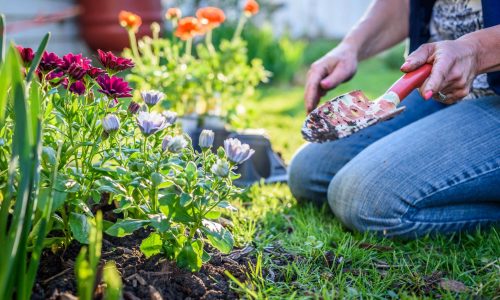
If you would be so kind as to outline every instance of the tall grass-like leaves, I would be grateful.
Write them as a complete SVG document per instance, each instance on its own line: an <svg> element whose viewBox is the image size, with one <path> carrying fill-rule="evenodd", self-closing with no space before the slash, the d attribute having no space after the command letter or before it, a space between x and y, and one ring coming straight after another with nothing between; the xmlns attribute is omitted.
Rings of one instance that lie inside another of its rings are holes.
<svg viewBox="0 0 500 300"><path fill-rule="evenodd" d="M36 234L37 238L32 252L28 254L28 237L32 231L33 215L38 195L38 185L40 177L40 166L42 126L42 115L40 111L40 100L41 96L38 84L27 87L22 77L20 59L16 49L11 44L4 64L2 64L0 72L2 79L8 81L9 85L0 85L0 125L4 126L4 115L8 101L12 101L14 126L14 131L11 156L8 175L9 187L0 207L0 242L3 252L0 256L0 299L12 299L15 291L16 299L29 299L39 261L43 243L46 233L46 225L50 215L51 208L45 209L42 215L41 223ZM47 34L37 52L37 56L41 56L49 38ZM13 208L10 204L14 200ZM37 67L37 62L32 65ZM49 201L47 206L51 206Z"/></svg>
<svg viewBox="0 0 500 300"><path fill-rule="evenodd" d="M6 33L5 22L5 18L4 14L0 14L0 64L2 63L4 58L5 53L5 39Z"/></svg>
<svg viewBox="0 0 500 300"><path fill-rule="evenodd" d="M96 284L97 267L101 256L102 240L102 215L101 211L98 211L95 219L95 225L92 225L88 236L89 243L88 250L87 247L83 247L78 256L75 263L75 269L79 299L84 300L89 300L93 299L94 292Z"/></svg>

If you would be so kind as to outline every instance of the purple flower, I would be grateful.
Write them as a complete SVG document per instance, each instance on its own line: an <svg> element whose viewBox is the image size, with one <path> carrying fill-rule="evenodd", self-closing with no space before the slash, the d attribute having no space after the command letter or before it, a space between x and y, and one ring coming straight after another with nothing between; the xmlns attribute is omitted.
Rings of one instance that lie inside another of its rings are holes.
<svg viewBox="0 0 500 300"><path fill-rule="evenodd" d="M103 69L96 67L91 66L89 70L87 70L87 76L88 74L91 78L95 79L101 75L105 73L105 71Z"/></svg>
<svg viewBox="0 0 500 300"><path fill-rule="evenodd" d="M227 177L229 173L230 167L228 162L224 160L218 159L217 159L216 163L213 164L211 168L212 173L220 177Z"/></svg>
<svg viewBox="0 0 500 300"><path fill-rule="evenodd" d="M112 114L107 114L102 121L102 125L105 132L109 134L115 132L119 129L120 125L120 121L118 117L116 115Z"/></svg>
<svg viewBox="0 0 500 300"><path fill-rule="evenodd" d="M129 87L128 83L121 78L114 76L110 77L106 74L102 74L97 78L97 82L101 89L99 89L100 92L114 99L118 98L131 97L131 93L129 93L133 90Z"/></svg>
<svg viewBox="0 0 500 300"><path fill-rule="evenodd" d="M250 148L248 144L242 144L240 140L232 138L224 140L224 148L227 156L229 160L237 164L240 164L249 159L253 155L255 151Z"/></svg>
<svg viewBox="0 0 500 300"><path fill-rule="evenodd" d="M52 52L50 52L44 51L39 66L40 71L44 73L49 72L56 69L58 67L64 63L64 62L59 56Z"/></svg>
<svg viewBox="0 0 500 300"><path fill-rule="evenodd" d="M212 147L214 140L214 132L211 130L202 130L202 131L199 137L199 146L203 149L209 148Z"/></svg>
<svg viewBox="0 0 500 300"><path fill-rule="evenodd" d="M162 114L165 118L168 124L174 124L176 122L177 118L177 113L169 110L167 111L162 112Z"/></svg>
<svg viewBox="0 0 500 300"><path fill-rule="evenodd" d="M30 65L33 60L35 55L32 49L30 48L25 48L21 46L16 46L17 50L18 50L21 57L23 61L24 66L26 67Z"/></svg>
<svg viewBox="0 0 500 300"><path fill-rule="evenodd" d="M86 89L85 85L82 80L78 80L74 82L73 82L69 88L69 91L73 93L78 95L82 95L85 93ZM63 80L62 84L66 89L68 85L68 80Z"/></svg>
<svg viewBox="0 0 500 300"><path fill-rule="evenodd" d="M158 113L154 112L148 112L140 111L137 117L137 123L139 128L144 135L147 136L154 134L170 125L166 120L164 116Z"/></svg>
<svg viewBox="0 0 500 300"><path fill-rule="evenodd" d="M162 149L164 152L167 151L174 153L178 153L188 145L188 141L182 136L177 136L173 137L169 136L167 136L163 139L162 144Z"/></svg>
<svg viewBox="0 0 500 300"><path fill-rule="evenodd" d="M59 71L55 70L51 72L50 72L46 75L45 80L49 82L52 86L56 86L60 84L63 80L64 73L63 71Z"/></svg>
<svg viewBox="0 0 500 300"><path fill-rule="evenodd" d="M105 52L99 49L98 48L98 53L99 57L98 58L100 62L107 70L117 72L125 70L134 67L134 65L133 60L115 56L111 51Z"/></svg>
<svg viewBox="0 0 500 300"><path fill-rule="evenodd" d="M138 112L140 108L140 104L136 103L138 102L132 101L131 101L127 109L128 113L132 115L137 113Z"/></svg>
<svg viewBox="0 0 500 300"><path fill-rule="evenodd" d="M70 53L63 56L63 63L59 66L61 70L65 71L70 77L76 80L82 79L83 77L91 67L91 60L85 57L80 54L75 55Z"/></svg>
<svg viewBox="0 0 500 300"><path fill-rule="evenodd" d="M150 107L154 106L164 98L165 94L159 91L149 90L151 91L141 91L141 94L142 98L146 104L147 105Z"/></svg>

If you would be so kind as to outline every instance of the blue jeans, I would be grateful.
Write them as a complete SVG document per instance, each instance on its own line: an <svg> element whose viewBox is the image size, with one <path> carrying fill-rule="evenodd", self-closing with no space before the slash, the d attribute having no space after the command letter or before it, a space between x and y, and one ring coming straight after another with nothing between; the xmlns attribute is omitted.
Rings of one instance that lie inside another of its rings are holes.
<svg viewBox="0 0 500 300"><path fill-rule="evenodd" d="M416 91L401 103L407 106L407 110L393 119L373 126L344 139L322 144L305 144L292 159L289 171L289 187L298 200L322 203L328 202L335 215L346 227L362 231L371 231L390 237L413 237L436 233L449 233L491 225L500 221L500 96L466 100L451 106L446 106L435 101L424 101Z"/></svg>

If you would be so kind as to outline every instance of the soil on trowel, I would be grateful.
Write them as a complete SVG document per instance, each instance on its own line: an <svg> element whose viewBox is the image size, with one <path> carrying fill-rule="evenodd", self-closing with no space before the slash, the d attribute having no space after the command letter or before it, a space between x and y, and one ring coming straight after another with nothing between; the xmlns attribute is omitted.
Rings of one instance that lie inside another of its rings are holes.
<svg viewBox="0 0 500 300"><path fill-rule="evenodd" d="M252 259L251 254L253 249L249 247L235 251L228 255L213 253L210 261L204 265L199 272L194 273L178 268L175 263L167 260L160 256L154 256L148 259L140 252L139 247L142 240L148 236L149 232L144 229L126 237L120 238L105 236L103 240L101 266L108 261L115 261L118 270L122 276L123 286L123 296L124 300L152 299L234 299L239 297L231 288L231 280L225 274L226 270L241 282L246 281L247 268ZM48 250L43 253L33 293L32 299L76 299L77 289L74 272L74 262L80 250L80 245L75 241L65 251L61 251L55 254ZM96 289L95 298L101 300L103 288L100 284Z"/></svg>

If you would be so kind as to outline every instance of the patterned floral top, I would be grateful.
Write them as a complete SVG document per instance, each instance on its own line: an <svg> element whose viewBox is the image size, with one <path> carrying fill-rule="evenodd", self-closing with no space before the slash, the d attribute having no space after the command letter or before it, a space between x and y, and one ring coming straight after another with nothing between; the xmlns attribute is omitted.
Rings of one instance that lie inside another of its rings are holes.
<svg viewBox="0 0 500 300"><path fill-rule="evenodd" d="M464 35L478 30L483 29L483 20L481 0L437 0L434 5L430 24L430 42L446 40L454 40ZM486 74L480 74L474 79L470 94L463 99L469 99L487 96L496 94L489 87Z"/></svg>

